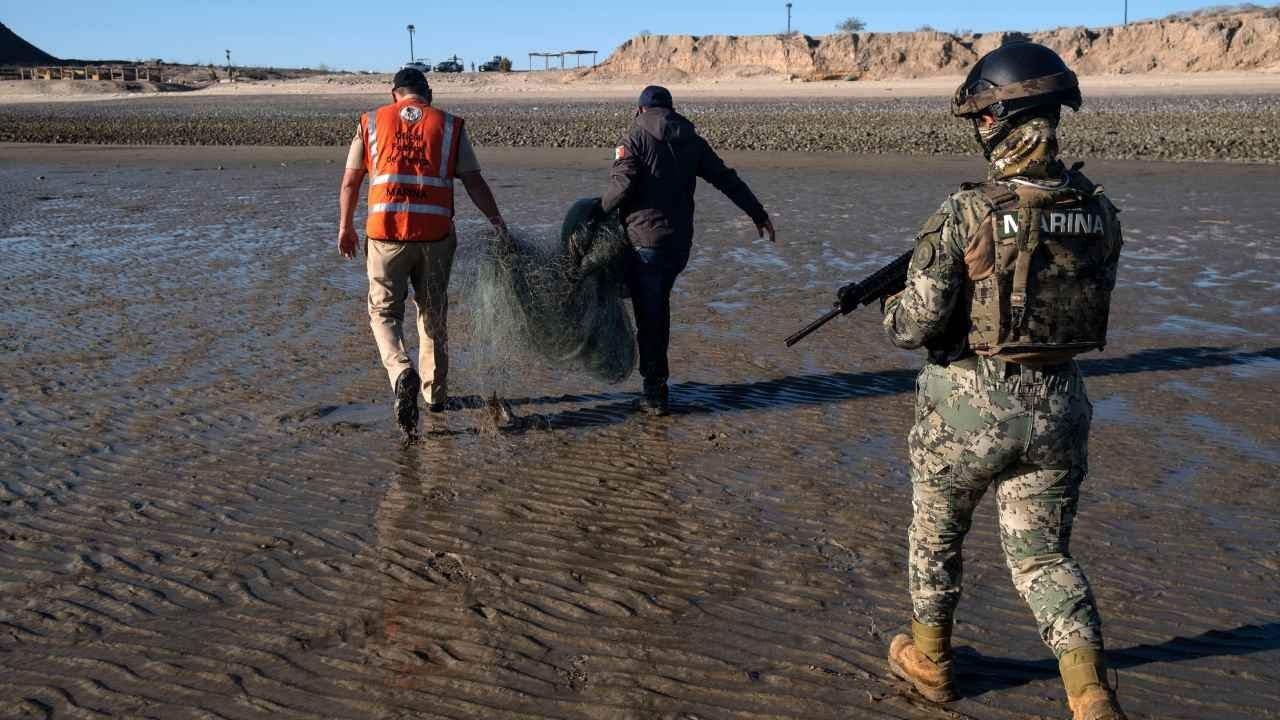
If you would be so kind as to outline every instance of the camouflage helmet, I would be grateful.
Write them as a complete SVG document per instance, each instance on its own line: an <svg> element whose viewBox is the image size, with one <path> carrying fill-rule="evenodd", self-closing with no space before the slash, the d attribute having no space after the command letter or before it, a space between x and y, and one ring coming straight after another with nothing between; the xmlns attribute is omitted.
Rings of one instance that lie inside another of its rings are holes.
<svg viewBox="0 0 1280 720"><path fill-rule="evenodd" d="M1077 77L1054 51L1042 45L1025 41L1015 41L1004 45L988 53L978 60L956 92L952 102L953 115L973 120L976 139L989 159L995 147L1015 128L1034 117L1049 117L1056 123L1063 104L1077 111L1082 103ZM985 111L997 122L984 125L978 119Z"/></svg>
<svg viewBox="0 0 1280 720"><path fill-rule="evenodd" d="M985 111L990 112L1000 122L1038 108L1067 106L1078 111L1082 101L1077 78L1056 52L1042 45L1025 41L1018 41L1003 45L980 58L955 93L952 105L953 114L959 117L972 118Z"/></svg>

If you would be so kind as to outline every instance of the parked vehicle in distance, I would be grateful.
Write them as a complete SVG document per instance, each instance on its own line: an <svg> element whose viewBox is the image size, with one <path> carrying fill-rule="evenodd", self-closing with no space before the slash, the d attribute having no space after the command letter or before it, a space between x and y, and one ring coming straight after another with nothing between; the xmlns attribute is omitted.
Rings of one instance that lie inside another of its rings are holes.
<svg viewBox="0 0 1280 720"><path fill-rule="evenodd" d="M460 73L464 71L464 66L460 58L459 59L456 55L449 59L437 64L434 68L435 72L444 73Z"/></svg>
<svg viewBox="0 0 1280 720"><path fill-rule="evenodd" d="M428 62L419 61L403 64L401 69L412 69L417 70L425 74L431 72L431 66Z"/></svg>
<svg viewBox="0 0 1280 720"><path fill-rule="evenodd" d="M492 59L481 64L477 69L481 72L510 72L511 68L511 61L503 56L495 55Z"/></svg>

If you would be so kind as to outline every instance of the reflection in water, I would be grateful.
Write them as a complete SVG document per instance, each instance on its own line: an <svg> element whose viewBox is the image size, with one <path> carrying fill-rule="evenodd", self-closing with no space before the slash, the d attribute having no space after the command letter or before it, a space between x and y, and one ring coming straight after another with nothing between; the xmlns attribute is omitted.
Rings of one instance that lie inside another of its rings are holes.
<svg viewBox="0 0 1280 720"><path fill-rule="evenodd" d="M369 591L377 596L374 630L367 650L387 673L386 682L393 687L410 687L415 674L426 658L418 649L413 629L419 614L415 609L428 598L431 585L420 555L412 551L406 553L408 534L421 520L426 510L424 488L430 470L421 463L418 447L403 447L395 463L395 471L386 489L375 518L376 537L373 547L382 581Z"/></svg>

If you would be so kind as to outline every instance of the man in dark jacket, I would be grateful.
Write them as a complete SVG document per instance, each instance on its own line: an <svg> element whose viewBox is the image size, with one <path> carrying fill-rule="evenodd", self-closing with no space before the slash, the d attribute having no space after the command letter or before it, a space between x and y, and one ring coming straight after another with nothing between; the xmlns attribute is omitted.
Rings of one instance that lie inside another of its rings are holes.
<svg viewBox="0 0 1280 720"><path fill-rule="evenodd" d="M727 167L690 121L675 111L669 90L651 85L642 92L634 124L623 145L617 146L608 189L601 203L604 213L619 209L629 239L636 251L627 276L635 314L640 364L644 394L639 406L649 414L667 414L668 349L670 329L670 296L675 280L688 261L692 245L696 179L700 177L714 185L750 217L762 238L767 231L771 242L776 242L774 227L763 206L734 170Z"/></svg>

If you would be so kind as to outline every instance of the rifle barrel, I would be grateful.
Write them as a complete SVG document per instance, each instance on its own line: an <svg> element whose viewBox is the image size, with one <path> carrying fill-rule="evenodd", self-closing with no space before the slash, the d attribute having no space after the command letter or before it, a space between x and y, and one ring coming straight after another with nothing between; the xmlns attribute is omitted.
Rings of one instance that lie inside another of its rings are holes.
<svg viewBox="0 0 1280 720"><path fill-rule="evenodd" d="M908 251L860 282L845 286L838 294L841 299L835 303L834 308L785 340L786 347L791 347L842 313L842 304L847 305L851 310L859 305L868 305L877 300L881 300L904 289L913 251Z"/></svg>
<svg viewBox="0 0 1280 720"><path fill-rule="evenodd" d="M838 302L834 308L789 337L785 341L785 347L791 347L802 340L833 319L841 313Z"/></svg>

